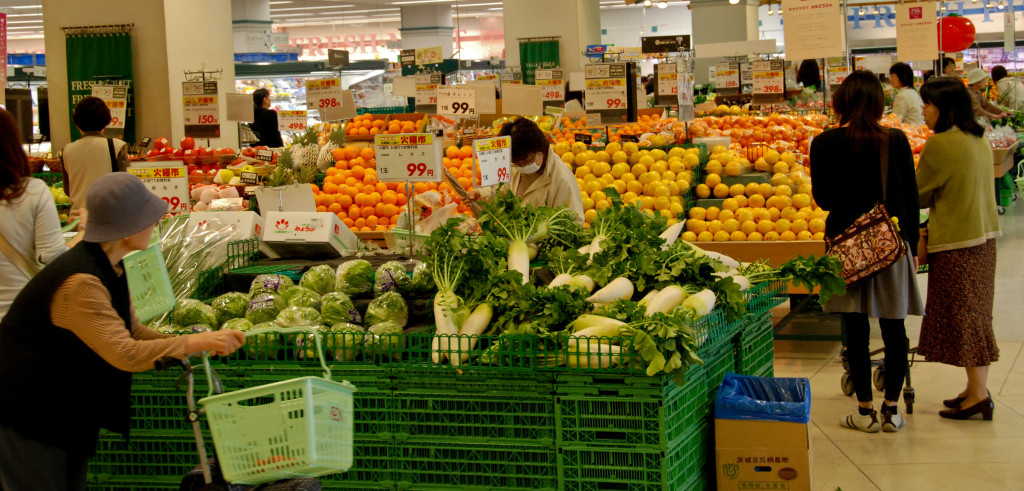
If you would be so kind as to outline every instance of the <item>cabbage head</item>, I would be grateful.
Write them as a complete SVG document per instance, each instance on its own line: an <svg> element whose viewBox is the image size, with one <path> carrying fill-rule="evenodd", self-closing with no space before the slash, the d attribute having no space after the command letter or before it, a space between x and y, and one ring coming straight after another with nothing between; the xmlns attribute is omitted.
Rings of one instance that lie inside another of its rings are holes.
<svg viewBox="0 0 1024 491"><path fill-rule="evenodd" d="M211 332L213 329L209 325L203 324L195 324L185 328L185 334L192 334L206 332Z"/></svg>
<svg viewBox="0 0 1024 491"><path fill-rule="evenodd" d="M297 336L296 341L296 358L300 360L319 360L317 353L315 335L314 333L310 333ZM326 340L322 337L326 335L323 329L315 328L314 332L319 332L321 335L321 341L322 345L326 344Z"/></svg>
<svg viewBox="0 0 1024 491"><path fill-rule="evenodd" d="M324 324L330 326L340 323L362 323L362 317L349 296L343 293L335 292L323 296L321 302L321 319Z"/></svg>
<svg viewBox="0 0 1024 491"><path fill-rule="evenodd" d="M374 271L372 266L367 260L359 259L344 262L338 268L336 275L336 279L335 290L348 295L353 296L370 293L373 287L373 277Z"/></svg>
<svg viewBox="0 0 1024 491"><path fill-rule="evenodd" d="M197 324L203 324L216 328L218 325L216 311L211 307L200 301L192 299L183 299L178 302L173 310L174 323L180 326L189 326Z"/></svg>
<svg viewBox="0 0 1024 491"><path fill-rule="evenodd" d="M341 322L333 325L323 333L325 348L328 352L333 353L334 359L339 362L350 362L355 359L364 344L365 330L363 327L354 324Z"/></svg>
<svg viewBox="0 0 1024 491"><path fill-rule="evenodd" d="M285 300L281 295L269 293L262 293L255 296L249 303L245 318L254 324L258 324L275 320L279 312L287 306Z"/></svg>
<svg viewBox="0 0 1024 491"><path fill-rule="evenodd" d="M321 295L327 294L335 289L335 273L331 267L327 265L317 265L306 271L300 279L299 286L307 288Z"/></svg>
<svg viewBox="0 0 1024 491"><path fill-rule="evenodd" d="M282 310L276 317L275 322L282 327L318 327L321 323L321 318L319 312L315 309L307 307L300 307L290 306Z"/></svg>
<svg viewBox="0 0 1024 491"><path fill-rule="evenodd" d="M277 358L277 352L280 345L280 335L277 333L267 333L247 336L246 345L246 351L250 359L256 359L273 360ZM275 322L266 322L256 323L251 330L255 331L270 328L276 328L281 327Z"/></svg>
<svg viewBox="0 0 1024 491"><path fill-rule="evenodd" d="M400 360L404 346L403 327L391 321L385 321L371 326L366 334L365 343L365 350L366 356L375 359L392 358L396 360Z"/></svg>
<svg viewBox="0 0 1024 491"><path fill-rule="evenodd" d="M294 282L286 276L274 274L263 274L257 276L251 283L249 295L253 297L260 293L283 293L293 286Z"/></svg>
<svg viewBox="0 0 1024 491"><path fill-rule="evenodd" d="M221 327L221 329L231 329L240 331L245 332L253 329L253 324L247 320L243 318L238 318L234 319L231 319L225 322Z"/></svg>
<svg viewBox="0 0 1024 491"><path fill-rule="evenodd" d="M429 292L433 290L435 286L430 270L426 263L421 261L416 261L413 271L413 275L411 285L411 290L417 292Z"/></svg>
<svg viewBox="0 0 1024 491"><path fill-rule="evenodd" d="M215 311L217 322L222 325L229 320L234 319L243 318L248 308L249 300L248 296L242 293L236 292L230 292L216 298L211 305Z"/></svg>
<svg viewBox="0 0 1024 491"><path fill-rule="evenodd" d="M296 286L291 288L283 295L286 301L288 306L307 307L319 309L321 304L321 295L314 291L302 286Z"/></svg>
<svg viewBox="0 0 1024 491"><path fill-rule="evenodd" d="M396 292L392 291L383 294L375 299L371 301L367 309L365 319L367 325L373 325L384 322L390 321L402 328L407 324L408 318L408 310L405 302L401 295Z"/></svg>

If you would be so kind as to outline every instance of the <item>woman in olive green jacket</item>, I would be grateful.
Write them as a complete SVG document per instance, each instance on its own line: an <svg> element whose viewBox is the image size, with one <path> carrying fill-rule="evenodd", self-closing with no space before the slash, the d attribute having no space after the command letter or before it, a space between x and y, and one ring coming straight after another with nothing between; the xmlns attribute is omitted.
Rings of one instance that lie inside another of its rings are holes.
<svg viewBox="0 0 1024 491"><path fill-rule="evenodd" d="M981 127L974 117L970 95L960 80L949 77L929 79L921 88L925 123L936 132L924 146L917 171L920 205L930 208L928 232L928 255L930 267L926 308L920 335L919 351L927 360L965 367L968 379L967 388L954 398L943 402L948 409L939 412L943 418L966 419L980 413L985 420L991 420L994 406L987 389L988 366L998 359L999 352L992 327L996 256L995 239L1001 236L995 202L992 168L992 152Z"/></svg>

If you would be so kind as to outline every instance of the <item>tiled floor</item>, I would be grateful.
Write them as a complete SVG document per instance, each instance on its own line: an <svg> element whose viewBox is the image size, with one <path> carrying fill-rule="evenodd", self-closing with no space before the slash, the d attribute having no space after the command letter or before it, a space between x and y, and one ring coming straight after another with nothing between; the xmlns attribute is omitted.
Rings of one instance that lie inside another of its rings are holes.
<svg viewBox="0 0 1024 491"><path fill-rule="evenodd" d="M840 343L827 341L775 341L776 377L810 377L812 394L813 477L815 489L832 491L887 490L1024 490L1024 321L1024 225L1024 200L1018 200L1000 219L1004 237L998 241L997 290L995 301L994 326L1000 350L1000 360L991 367L988 383L996 405L994 421L953 421L940 418L941 400L956 395L966 384L964 369L932 363L917 363L910 369L916 396L913 415L907 415L908 425L897 434L868 434L839 427L839 417L855 410L855 398L842 395L840 381L843 371L839 356ZM911 344L916 345L921 318L910 318L907 323ZM872 348L882 346L876 323L872 339ZM921 291L926 292L927 276L920 274ZM775 312L777 318L786 313L784 307ZM880 403L881 393L876 392L876 406Z"/></svg>

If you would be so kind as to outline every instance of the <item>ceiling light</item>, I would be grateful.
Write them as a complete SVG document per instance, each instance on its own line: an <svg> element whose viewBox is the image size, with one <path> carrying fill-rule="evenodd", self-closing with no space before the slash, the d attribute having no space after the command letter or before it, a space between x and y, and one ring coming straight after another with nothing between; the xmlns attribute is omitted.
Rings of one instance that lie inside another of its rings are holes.
<svg viewBox="0 0 1024 491"><path fill-rule="evenodd" d="M991 9L995 7L994 6L991 0L989 0L986 4L986 8L987 8Z"/></svg>
<svg viewBox="0 0 1024 491"><path fill-rule="evenodd" d="M667 8L668 4L667 0L660 0L658 3L658 8L662 9Z"/></svg>
<svg viewBox="0 0 1024 491"><path fill-rule="evenodd" d="M774 15L774 12L772 4L769 4L768 16L769 15Z"/></svg>
<svg viewBox="0 0 1024 491"><path fill-rule="evenodd" d="M877 6L874 6L873 11L873 15L879 15L879 10Z"/></svg>
<svg viewBox="0 0 1024 491"><path fill-rule="evenodd" d="M942 12L946 12L947 8L946 8L945 4L942 4L941 8L940 6L940 11Z"/></svg>
<svg viewBox="0 0 1024 491"><path fill-rule="evenodd" d="M865 8L861 7L860 7L858 11L858 13L860 16L864 16L866 15L866 11Z"/></svg>
<svg viewBox="0 0 1024 491"><path fill-rule="evenodd" d="M739 0L729 0L729 3L734 5L739 3L741 1Z"/></svg>
<svg viewBox="0 0 1024 491"><path fill-rule="evenodd" d="M412 0L414 1L409 1L391 2L392 5L405 5L418 4L441 3L451 3L455 0Z"/></svg>
<svg viewBox="0 0 1024 491"><path fill-rule="evenodd" d="M310 10L331 9L337 9L351 7L356 7L352 4L340 4L342 5L326 6L304 7L280 8L274 8L270 9L271 13L275 12L294 11Z"/></svg>
<svg viewBox="0 0 1024 491"><path fill-rule="evenodd" d="M1000 10L1005 9L1006 5L1004 0L1000 0L998 7Z"/></svg>
<svg viewBox="0 0 1024 491"><path fill-rule="evenodd" d="M643 6L646 7L651 7L652 5L652 0L644 0L643 2Z"/></svg>

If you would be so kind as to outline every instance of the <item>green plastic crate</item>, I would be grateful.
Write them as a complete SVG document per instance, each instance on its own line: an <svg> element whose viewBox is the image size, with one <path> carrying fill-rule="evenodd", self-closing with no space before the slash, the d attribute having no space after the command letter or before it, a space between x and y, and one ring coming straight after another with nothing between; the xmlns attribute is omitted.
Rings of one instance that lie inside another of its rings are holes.
<svg viewBox="0 0 1024 491"><path fill-rule="evenodd" d="M712 470L714 462L715 446L713 427L710 420L706 418L690 426L672 445L672 451L667 454L667 468L669 485L667 489L676 490L696 490L703 489L703 487L690 487L689 483L697 479L706 477Z"/></svg>
<svg viewBox="0 0 1024 491"><path fill-rule="evenodd" d="M224 267L216 267L200 272L197 281L197 288L190 298L206 301L211 300L221 295L226 292L226 287L224 281Z"/></svg>
<svg viewBox="0 0 1024 491"><path fill-rule="evenodd" d="M177 477L167 476L109 476L103 475L99 476L87 475L87 488L91 491L178 491L181 485L181 481L184 476Z"/></svg>
<svg viewBox="0 0 1024 491"><path fill-rule="evenodd" d="M703 446L689 447L680 443L667 451L655 448L642 446L621 447L613 446L572 446L560 448L558 453L559 491L597 491L614 490L637 491L673 491L685 489L673 487L675 483L692 481L692 475L686 473L687 469L704 467L701 461L710 450Z"/></svg>
<svg viewBox="0 0 1024 491"><path fill-rule="evenodd" d="M998 193L997 201L998 206L1011 206L1012 202L1013 195L1015 190L1012 188L1008 189L1000 189Z"/></svg>
<svg viewBox="0 0 1024 491"><path fill-rule="evenodd" d="M740 339L737 366L740 374L753 375L754 370L774 363L774 348L773 343L774 335L770 312L766 312L746 323L740 333Z"/></svg>
<svg viewBox="0 0 1024 491"><path fill-rule="evenodd" d="M324 490L341 489L358 489L362 490L395 489L395 477L394 444L391 440L373 439L362 439L357 436L353 443L353 463L351 468L344 473L323 476L319 478Z"/></svg>
<svg viewBox="0 0 1024 491"><path fill-rule="evenodd" d="M104 434L97 442L96 455L90 459L88 474L97 481L114 480L135 476L156 477L176 477L179 481L198 464L198 456L195 439L191 434L153 432L149 433L133 432L130 443L117 434ZM212 441L206 440L207 454L212 456Z"/></svg>
<svg viewBox="0 0 1024 491"><path fill-rule="evenodd" d="M716 345L711 345L701 349L698 355L703 359L705 363L707 386L707 395L706 404L710 407L712 406L717 388L723 380L726 372L736 372L736 356L735 347L731 339L723 341Z"/></svg>
<svg viewBox="0 0 1024 491"><path fill-rule="evenodd" d="M492 444L465 444L445 442L400 442L396 446L398 488L405 490L446 490L450 489L467 490L538 490L555 491L558 487L558 469L553 446L508 445Z"/></svg>
<svg viewBox="0 0 1024 491"><path fill-rule="evenodd" d="M63 175L60 173L34 173L31 177L39 179L43 181L49 186L53 186L58 184L63 188Z"/></svg>
<svg viewBox="0 0 1024 491"><path fill-rule="evenodd" d="M228 256L227 266L229 270L233 270L258 264L261 257L259 246L260 239L256 237L244 240L229 242L227 245Z"/></svg>
<svg viewBox="0 0 1024 491"><path fill-rule="evenodd" d="M756 317L775 308L788 300L787 285L783 282L765 282L751 288L745 294L747 302L747 314L752 317Z"/></svg>

